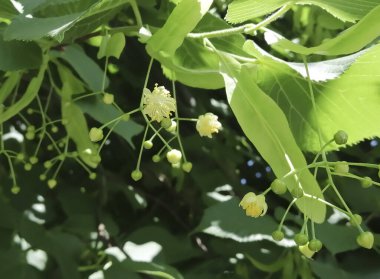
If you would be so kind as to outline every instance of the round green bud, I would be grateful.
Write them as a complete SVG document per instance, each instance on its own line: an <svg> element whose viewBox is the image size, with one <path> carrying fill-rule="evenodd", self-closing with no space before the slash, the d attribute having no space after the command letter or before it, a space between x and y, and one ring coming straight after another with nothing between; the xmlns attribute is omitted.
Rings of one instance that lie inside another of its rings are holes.
<svg viewBox="0 0 380 279"><path fill-rule="evenodd" d="M35 126L33 125L29 125L31 126L28 126L26 130L28 131L26 132L34 132L35 130Z"/></svg>
<svg viewBox="0 0 380 279"><path fill-rule="evenodd" d="M23 161L25 159L25 155L22 153L18 153L16 157L17 160L19 161Z"/></svg>
<svg viewBox="0 0 380 279"><path fill-rule="evenodd" d="M362 232L357 238L356 240L359 246L364 247L362 248L370 249L373 247L374 241L374 235L370 232Z"/></svg>
<svg viewBox="0 0 380 279"><path fill-rule="evenodd" d="M52 189L56 187L57 183L58 182L54 179L49 179L47 182L49 188Z"/></svg>
<svg viewBox="0 0 380 279"><path fill-rule="evenodd" d="M97 142L103 139L103 131L104 130L94 127L90 129L89 136L91 141L93 142Z"/></svg>
<svg viewBox="0 0 380 279"><path fill-rule="evenodd" d="M62 119L61 122L63 126L64 124L64 126L68 124L70 122L66 119Z"/></svg>
<svg viewBox="0 0 380 279"><path fill-rule="evenodd" d="M282 195L286 193L287 189L285 182L279 179L275 179L271 184L270 186L272 191L276 194L278 195Z"/></svg>
<svg viewBox="0 0 380 279"><path fill-rule="evenodd" d="M303 195L303 190L299 187L294 188L291 192L291 195L295 198L301 198Z"/></svg>
<svg viewBox="0 0 380 279"><path fill-rule="evenodd" d="M152 161L156 163L158 163L161 159L161 157L160 156L156 154L157 155L152 156Z"/></svg>
<svg viewBox="0 0 380 279"><path fill-rule="evenodd" d="M337 162L334 167L334 171L337 173L339 173L344 174L349 173L349 166L347 162L345 161L340 161L342 162Z"/></svg>
<svg viewBox="0 0 380 279"><path fill-rule="evenodd" d="M89 174L89 179L91 180L95 180L97 176L97 174L92 172L92 173Z"/></svg>
<svg viewBox="0 0 380 279"><path fill-rule="evenodd" d="M191 171L193 166L191 162L185 162L182 166L182 170L188 173Z"/></svg>
<svg viewBox="0 0 380 279"><path fill-rule="evenodd" d="M41 174L39 177L39 178L41 181L45 181L47 178L48 177L44 174Z"/></svg>
<svg viewBox="0 0 380 279"><path fill-rule="evenodd" d="M308 241L308 237L307 235L302 233L299 233L295 235L294 238L295 243L299 246L303 246L307 244L309 240Z"/></svg>
<svg viewBox="0 0 380 279"><path fill-rule="evenodd" d="M176 121L172 120L171 121L171 126L165 130L169 131L168 132L174 133L176 131L177 125Z"/></svg>
<svg viewBox="0 0 380 279"><path fill-rule="evenodd" d="M58 160L62 161L65 160L65 154L61 154L58 156Z"/></svg>
<svg viewBox="0 0 380 279"><path fill-rule="evenodd" d="M167 129L169 129L170 128L172 124L172 120L169 118L166 118L162 119L160 123L162 128Z"/></svg>
<svg viewBox="0 0 380 279"><path fill-rule="evenodd" d="M33 109L29 108L27 110L27 114L31 115L32 113L33 115Z"/></svg>
<svg viewBox="0 0 380 279"><path fill-rule="evenodd" d="M51 168L52 164L53 165L51 161L47 160L49 161L45 161L44 163L44 167L47 169Z"/></svg>
<svg viewBox="0 0 380 279"><path fill-rule="evenodd" d="M25 138L28 140L33 140L35 137L35 132L31 131L29 133L28 131L25 135Z"/></svg>
<svg viewBox="0 0 380 279"><path fill-rule="evenodd" d="M130 119L130 114L129 113L125 113L122 117L122 120L125 121L129 121Z"/></svg>
<svg viewBox="0 0 380 279"><path fill-rule="evenodd" d="M52 126L51 129L52 134L53 133L57 133L59 130L57 126Z"/></svg>
<svg viewBox="0 0 380 279"><path fill-rule="evenodd" d="M103 102L108 105L113 104L114 100L114 95L109 93L105 93L103 96Z"/></svg>
<svg viewBox="0 0 380 279"><path fill-rule="evenodd" d="M353 226L359 226L362 222L362 218L361 216L357 214L353 214L353 215L350 219L350 224Z"/></svg>
<svg viewBox="0 0 380 279"><path fill-rule="evenodd" d="M322 245L323 246L321 241L317 239L313 239L309 242L308 247L311 251L317 252L322 249Z"/></svg>
<svg viewBox="0 0 380 279"><path fill-rule="evenodd" d="M28 163L27 162L24 166L24 168L26 171L30 171L32 168L32 164Z"/></svg>
<svg viewBox="0 0 380 279"><path fill-rule="evenodd" d="M180 162L182 157L182 155L181 151L180 151L176 149L171 149L173 150L168 151L166 155L168 161L172 164L176 164Z"/></svg>
<svg viewBox="0 0 380 279"><path fill-rule="evenodd" d="M29 158L29 162L34 165L35 164L39 163L38 162L38 158L34 156L33 156Z"/></svg>
<svg viewBox="0 0 380 279"><path fill-rule="evenodd" d="M284 233L282 231L278 230L274 231L272 234L272 238L276 241L280 241L284 239Z"/></svg>
<svg viewBox="0 0 380 279"><path fill-rule="evenodd" d="M52 146L54 145L50 144L47 146L47 150L52 151L54 147Z"/></svg>
<svg viewBox="0 0 380 279"><path fill-rule="evenodd" d="M20 191L21 190L19 186L17 185L13 185L11 189L11 192L14 194L18 194Z"/></svg>
<svg viewBox="0 0 380 279"><path fill-rule="evenodd" d="M364 188L368 188L372 186L373 184L373 182L371 178L367 176L368 177L364 177L364 180L361 181L361 186Z"/></svg>
<svg viewBox="0 0 380 279"><path fill-rule="evenodd" d="M137 181L141 179L142 177L142 172L139 170L134 170L133 172L132 170L131 177L134 181Z"/></svg>
<svg viewBox="0 0 380 279"><path fill-rule="evenodd" d="M346 132L341 130L337 132L336 132L334 136L334 140L336 144L341 145L342 145L346 144L348 140L348 136Z"/></svg>
<svg viewBox="0 0 380 279"><path fill-rule="evenodd" d="M144 140L143 147L146 149L151 149L153 146L153 142L150 140L146 140L145 142Z"/></svg>

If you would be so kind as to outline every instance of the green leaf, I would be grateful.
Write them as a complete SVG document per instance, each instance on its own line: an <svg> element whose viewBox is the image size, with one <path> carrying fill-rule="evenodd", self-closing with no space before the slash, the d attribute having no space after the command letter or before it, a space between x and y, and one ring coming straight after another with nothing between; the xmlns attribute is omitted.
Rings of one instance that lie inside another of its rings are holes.
<svg viewBox="0 0 380 279"><path fill-rule="evenodd" d="M0 104L3 104L4 102L7 98L13 91L14 89L20 81L22 74L19 72L14 72L10 73L7 79L1 84L0 89Z"/></svg>
<svg viewBox="0 0 380 279"><path fill-rule="evenodd" d="M57 17L41 18L29 18L24 15L20 15L14 18L9 26L5 29L4 34L4 39L7 40L27 40L25 41L37 40L47 36L55 38L59 41L62 41L64 32L68 29L80 18L83 13L77 13Z"/></svg>
<svg viewBox="0 0 380 279"><path fill-rule="evenodd" d="M343 226L325 223L318 226L318 239L320 239L325 247L334 254L348 251L353 250L358 248L358 244L356 242L356 238L358 234L357 228L353 227Z"/></svg>
<svg viewBox="0 0 380 279"><path fill-rule="evenodd" d="M40 89L45 73L47 67L47 63L46 62L42 64L37 76L32 79L29 84L25 92L19 100L0 114L0 124L3 123L14 116L27 106L30 104L37 95Z"/></svg>
<svg viewBox="0 0 380 279"><path fill-rule="evenodd" d="M286 258L281 258L274 262L269 264L266 264L259 261L250 256L251 255L246 254L247 259L252 263L252 265L261 270L261 271L273 273L278 271L283 268L284 264L286 264Z"/></svg>
<svg viewBox="0 0 380 279"><path fill-rule="evenodd" d="M86 83L91 90L95 92L99 92L108 86L109 82L106 77L104 87L103 89L103 79L104 73L102 69L88 56L86 54L80 46L76 45L72 45L65 48L64 52L53 52L54 55L63 59L67 61L74 69L78 74Z"/></svg>
<svg viewBox="0 0 380 279"><path fill-rule="evenodd" d="M182 262L196 256L200 254L199 250L195 249L190 240L185 236L180 236L172 234L163 227L157 226L147 226L136 230L129 236L128 240L136 244L143 244L152 241L156 242L162 246L162 251L160 254L165 261L170 264Z"/></svg>
<svg viewBox="0 0 380 279"><path fill-rule="evenodd" d="M176 79L188 85L197 87L208 88L219 88L223 85L217 70L217 57L209 50L204 47L200 41L188 40L185 41L186 36L195 28L207 11L212 3L212 1L183 0L176 6L163 27L156 32L148 41L146 48L148 53L162 64L165 75L172 79Z"/></svg>
<svg viewBox="0 0 380 279"><path fill-rule="evenodd" d="M81 110L89 115L96 120L103 124L107 123L112 120L119 116L120 116L120 112L114 107L109 105L104 104L100 99L96 98L91 98L90 100L86 99L87 100L79 100L77 103ZM142 125L138 124L132 120L122 121L112 130L121 136L133 147L135 147L134 143L132 142L132 138L137 135L141 133L144 129Z"/></svg>
<svg viewBox="0 0 380 279"><path fill-rule="evenodd" d="M264 1L258 0L236 0L229 4L227 13L226 20L231 23L239 23L255 18L268 14L274 11L284 5L290 2L289 0L268 0Z"/></svg>
<svg viewBox="0 0 380 279"><path fill-rule="evenodd" d="M119 59L120 56L125 46L125 36L123 33L119 32L112 35L107 34L104 36L102 38L101 44L98 51L97 58L100 59L104 57L108 57L113 56L118 59Z"/></svg>
<svg viewBox="0 0 380 279"><path fill-rule="evenodd" d="M13 71L27 69L36 69L41 65L42 61L42 52L40 48L37 44L29 42L11 41L4 41L0 33L0 70L5 71Z"/></svg>
<svg viewBox="0 0 380 279"><path fill-rule="evenodd" d="M149 40L146 47L148 53L153 57L158 57L160 56L167 57L174 54L177 49L181 46L187 34L193 30L211 6L212 2L211 0L197 1L199 0L182 0L174 9L166 21L163 27L156 32Z"/></svg>
<svg viewBox="0 0 380 279"><path fill-rule="evenodd" d="M90 141L89 135L89 131L86 120L82 111L72 100L72 95L79 93L82 91L80 86L78 86L78 81L66 67L59 65L58 70L63 85L61 89L56 88L62 97L61 105L62 117L65 121L65 126L68 136L75 142L80 158L88 165L94 169L100 161L100 158L98 154L96 145Z"/></svg>
<svg viewBox="0 0 380 279"><path fill-rule="evenodd" d="M380 22L378 19L380 16L380 5L372 10L364 17L360 21L337 36L324 42L318 46L308 48L297 44L285 38L273 31L267 30L265 33L265 38L268 44L275 48L281 48L305 55L315 54L326 55L343 55L352 53L358 51L372 42L380 36Z"/></svg>
<svg viewBox="0 0 380 279"><path fill-rule="evenodd" d="M3 18L10 19L19 14L20 13L16 10L11 1L7 0L0 0L0 8L1 6L0 13L0 17Z"/></svg>
<svg viewBox="0 0 380 279"><path fill-rule="evenodd" d="M378 77L380 73L379 64L380 44L362 53L356 60L339 78L322 83L313 82L313 86L316 100L317 114L313 113L307 81L288 66L283 63L267 57L259 58L258 71L258 83L261 89L274 99L287 116L290 126L299 145L304 151L319 152L320 146L317 130L319 124L323 142L329 141L338 130L344 130L349 134L348 144L353 145L365 139L380 135L380 130L377 124L380 119L378 112L380 108L380 97L378 93ZM336 150L339 146L331 143L326 150ZM345 67L342 62L342 71Z"/></svg>
<svg viewBox="0 0 380 279"><path fill-rule="evenodd" d="M284 5L290 3L301 5L313 5L318 6L342 21L354 22L360 19L380 3L376 0L300 0L296 1L284 0L268 0L264 1L260 0L239 0L237 1L233 1L228 7L228 11L226 17L226 21L233 23L239 23L262 16L263 16L272 12Z"/></svg>
<svg viewBox="0 0 380 279"><path fill-rule="evenodd" d="M24 218L22 218L19 223L18 230L21 237L26 239L26 241L32 245L32 247L40 249L45 251L57 261L63 279L79 279L80 277L79 273L77 270L78 265L77 261L79 258L81 249L83 249L83 245L76 237L57 231L54 232L45 230L43 227Z"/></svg>
<svg viewBox="0 0 380 279"><path fill-rule="evenodd" d="M306 169L298 174L286 178L285 181L290 192L294 188L301 186L305 193L321 198L323 197L322 193L315 179L306 167L306 161L292 134L287 120L283 112L277 104L259 88L255 80L255 75L257 75L257 69L253 66L243 65L240 72L230 66L237 63L234 60L226 56L220 55L221 57L223 75L225 80L227 96L230 105L241 127L246 135L271 167L278 178L281 178L293 170ZM310 218L315 222L322 223L324 220L326 212L326 206L322 203L310 198L304 197L296 202L297 206Z"/></svg>
<svg viewBox="0 0 380 279"><path fill-rule="evenodd" d="M150 262L136 262L126 259L120 263L114 263L111 268L115 266L115 267L121 269L119 270L123 270L141 273L154 276L159 278L170 279L183 279L182 275L178 271L172 267L164 265L154 263ZM105 278L108 279L107 275L108 269L105 274Z"/></svg>

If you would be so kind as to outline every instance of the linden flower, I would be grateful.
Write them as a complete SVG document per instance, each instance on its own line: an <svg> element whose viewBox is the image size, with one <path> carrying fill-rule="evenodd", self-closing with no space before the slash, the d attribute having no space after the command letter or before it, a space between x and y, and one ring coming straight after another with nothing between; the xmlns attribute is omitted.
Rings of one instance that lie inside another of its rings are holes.
<svg viewBox="0 0 380 279"><path fill-rule="evenodd" d="M245 210L246 210L246 215L249 216L257 218L257 217L265 215L268 207L265 201L265 196L261 194L259 195L254 194L253 192L249 192L244 196L239 205L240 206Z"/></svg>
<svg viewBox="0 0 380 279"><path fill-rule="evenodd" d="M143 113L149 116L152 121L162 122L160 121L165 118L169 118L172 112L176 111L176 103L175 99L170 96L170 91L166 90L164 86L159 86L155 83L155 87L152 92L148 89L144 87L143 96Z"/></svg>
<svg viewBox="0 0 380 279"><path fill-rule="evenodd" d="M210 138L212 138L212 133L218 133L222 126L220 122L218 120L217 121L218 117L212 113L206 113L206 114L199 116L196 126L197 131L198 131L201 137L206 136Z"/></svg>

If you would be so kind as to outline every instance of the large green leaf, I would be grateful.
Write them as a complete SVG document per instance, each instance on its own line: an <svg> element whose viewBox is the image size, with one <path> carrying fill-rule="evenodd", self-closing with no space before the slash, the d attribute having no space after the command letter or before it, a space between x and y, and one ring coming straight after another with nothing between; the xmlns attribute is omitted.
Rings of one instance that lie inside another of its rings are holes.
<svg viewBox="0 0 380 279"><path fill-rule="evenodd" d="M105 88L107 88L109 82L107 77L105 80L104 86L103 84L103 79L104 73L102 69L88 56L86 54L80 46L76 45L72 45L67 47L61 52L54 51L52 54L65 60L71 65L78 74L87 84L90 89L96 92L102 91ZM76 92L77 94L82 92Z"/></svg>
<svg viewBox="0 0 380 279"><path fill-rule="evenodd" d="M13 117L14 116L31 103L37 95L39 91L44 78L45 73L47 66L47 62L45 61L41 66L39 71L36 77L33 78L28 85L26 91L18 101L9 107L4 111L0 113L0 124Z"/></svg>
<svg viewBox="0 0 380 279"><path fill-rule="evenodd" d="M380 108L380 100L378 78L380 74L379 64L380 44L362 53L356 60L339 78L322 83L313 82L317 107L316 114L312 113L312 104L309 93L308 84L305 78L283 63L268 57L259 58L258 73L258 81L260 88L275 100L287 116L292 131L300 147L306 151L318 152L320 148L317 130L317 125L319 125L323 142L329 141L337 130L344 130L349 134L348 145L355 144L364 139L380 135L380 129L377 124L380 119L378 112ZM338 149L337 145L331 143L326 150ZM342 71L345 67L342 62Z"/></svg>
<svg viewBox="0 0 380 279"><path fill-rule="evenodd" d="M268 44L272 46L272 47L281 48L305 55L315 54L328 55L341 55L353 53L361 49L376 40L380 35L380 21L378 20L380 16L380 5L372 10L357 23L334 38L325 41L320 45L308 48L293 42L287 39L273 31L267 30L265 34L265 38Z"/></svg>
<svg viewBox="0 0 380 279"><path fill-rule="evenodd" d="M291 3L302 5L315 5L321 7L334 16L343 21L353 22L365 16L370 10L379 5L378 0L300 0L296 1L284 0L268 0L264 1L260 0L238 0L233 2L229 5L226 20L232 23L238 23L271 13L282 6Z"/></svg>
<svg viewBox="0 0 380 279"><path fill-rule="evenodd" d="M29 18L24 15L20 15L13 19L11 24L5 30L4 35L4 39L9 40L27 40L25 41L37 40L47 36L56 38L60 42L63 38L64 31L68 29L80 18L83 13L76 13L63 16L46 18Z"/></svg>
<svg viewBox="0 0 380 279"><path fill-rule="evenodd" d="M158 264L151 262L135 262L126 258L125 260L119 263L113 263L110 269L106 270L105 275L106 279L111 278L109 279L118 278L125 278L125 272L130 273L130 272L137 273L141 273L153 276L157 278L172 279L183 279L182 275L175 269L169 266ZM123 277L118 277L117 274L123 274ZM134 276L131 277L134 278Z"/></svg>
<svg viewBox="0 0 380 279"><path fill-rule="evenodd" d="M100 161L100 157L97 151L97 147L94 143L90 141L89 135L89 131L84 114L77 104L72 99L72 95L83 92L83 88L79 80L66 68L62 65L58 65L58 70L62 84L62 89L56 88L56 89L60 94L62 98L61 103L62 117L65 121L65 128L69 137L75 142L80 157L88 166L95 168Z"/></svg>
<svg viewBox="0 0 380 279"><path fill-rule="evenodd" d="M219 73L219 60L216 54L204 46L202 40L186 38L181 46L176 50L175 54L166 59L160 61L164 64L163 68L166 75L170 78L175 79L187 85L195 87L215 89L224 87L223 80ZM245 40L243 36L239 34L211 39L214 46L219 50L228 53L232 53L235 55L246 56L246 54L241 50ZM207 32L215 30L230 28L228 24L221 19L210 14L206 14L202 19L194 30L194 32Z"/></svg>
<svg viewBox="0 0 380 279"><path fill-rule="evenodd" d="M212 52L205 48L200 41L189 40L185 41L186 36L195 28L207 11L212 3L210 0L203 1L193 0L183 0L176 6L163 27L156 32L148 41L146 48L148 53L162 64L165 74L170 77L178 80L188 85L206 88L219 88L223 85L217 70L217 57Z"/></svg>
<svg viewBox="0 0 380 279"><path fill-rule="evenodd" d="M4 104L4 102L7 98L13 91L19 82L20 82L22 75L20 72L12 72L3 83L0 84L0 104Z"/></svg>
<svg viewBox="0 0 380 279"><path fill-rule="evenodd" d="M222 67L223 74L225 81L228 100L231 107L238 121L244 132L273 170L277 177L281 178L294 169L306 169L306 161L294 138L285 115L278 105L267 95L260 89L255 80L257 70L255 66L243 65L240 72L232 68L234 61L226 56L221 55ZM315 179L307 169L297 175L286 178L285 180L289 189L292 190L300 186L308 194L321 198L323 197L320 189ZM296 202L297 206L308 216L314 221L320 223L324 221L326 210L326 206L322 203L310 198L303 197Z"/></svg>
<svg viewBox="0 0 380 279"><path fill-rule="evenodd" d="M33 69L37 68L41 65L42 59L42 52L40 48L37 44L31 42L9 41L4 41L0 32L0 70L5 71L13 71L27 69Z"/></svg>

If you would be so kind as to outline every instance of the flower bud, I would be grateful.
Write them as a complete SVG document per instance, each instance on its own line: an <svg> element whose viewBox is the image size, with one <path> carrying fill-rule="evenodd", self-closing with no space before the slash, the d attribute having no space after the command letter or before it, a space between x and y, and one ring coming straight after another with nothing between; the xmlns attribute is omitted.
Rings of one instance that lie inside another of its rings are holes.
<svg viewBox="0 0 380 279"><path fill-rule="evenodd" d="M337 173L339 173L344 174L349 173L349 166L347 162L345 161L341 161L343 162L337 162L334 167L334 171Z"/></svg>
<svg viewBox="0 0 380 279"><path fill-rule="evenodd" d="M57 183L58 182L54 179L49 179L47 183L49 188L52 189L56 187Z"/></svg>
<svg viewBox="0 0 380 279"><path fill-rule="evenodd" d="M181 151L180 151L176 149L171 149L173 150L168 151L166 155L167 159L171 164L175 164L180 162L182 157L182 155Z"/></svg>
<svg viewBox="0 0 380 279"><path fill-rule="evenodd" d="M101 129L95 127L91 128L91 129L89 133L90 140L93 142L97 142L103 139L103 133L102 129Z"/></svg>
<svg viewBox="0 0 380 279"><path fill-rule="evenodd" d="M373 182L371 178L367 176L368 177L364 177L364 180L361 181L361 186L364 188L368 188L372 186L373 184Z"/></svg>
<svg viewBox="0 0 380 279"><path fill-rule="evenodd" d="M295 235L294 238L295 243L299 246L303 246L307 244L308 243L308 239L307 235L302 233L299 233Z"/></svg>
<svg viewBox="0 0 380 279"><path fill-rule="evenodd" d="M363 232L358 236L356 240L359 246L364 247L362 248L370 249L373 247L374 241L374 235L370 232L366 231L368 232Z"/></svg>
<svg viewBox="0 0 380 279"><path fill-rule="evenodd" d="M323 246L321 241L317 239L313 239L309 242L308 246L311 251L318 252L320 249L321 251L322 246Z"/></svg>
<svg viewBox="0 0 380 279"><path fill-rule="evenodd" d="M103 96L103 102L108 105L112 104L114 101L114 95L109 93L105 93Z"/></svg>
<svg viewBox="0 0 380 279"><path fill-rule="evenodd" d="M342 145L346 144L348 140L348 136L346 132L341 130L337 132L336 132L334 136L334 140L336 144L341 145Z"/></svg>
<svg viewBox="0 0 380 279"><path fill-rule="evenodd" d="M281 241L284 237L284 233L282 231L278 230L274 231L272 234L272 238L276 241Z"/></svg>
<svg viewBox="0 0 380 279"><path fill-rule="evenodd" d="M270 186L272 191L276 194L278 195L282 195L286 193L287 189L285 182L279 179L275 179L271 184Z"/></svg>
<svg viewBox="0 0 380 279"><path fill-rule="evenodd" d="M192 170L192 166L193 166L191 162L185 162L182 166L183 171L187 172L188 173Z"/></svg>
<svg viewBox="0 0 380 279"><path fill-rule="evenodd" d="M150 140L146 140L145 142L144 140L143 147L146 149L151 149L153 146L153 142Z"/></svg>
<svg viewBox="0 0 380 279"><path fill-rule="evenodd" d="M350 224L353 226L359 226L362 222L362 218L361 216L357 214L353 214L353 215L350 219Z"/></svg>
<svg viewBox="0 0 380 279"><path fill-rule="evenodd" d="M137 181L141 179L142 177L142 172L139 170L134 170L133 172L132 170L131 177L134 181Z"/></svg>

